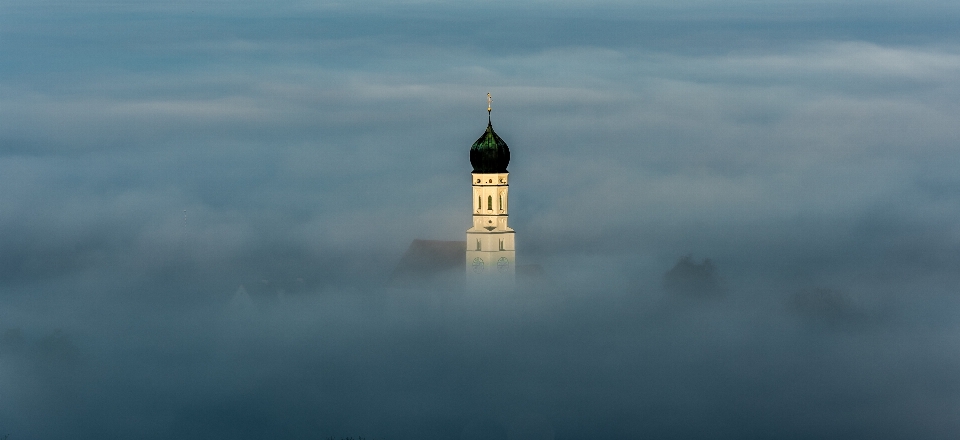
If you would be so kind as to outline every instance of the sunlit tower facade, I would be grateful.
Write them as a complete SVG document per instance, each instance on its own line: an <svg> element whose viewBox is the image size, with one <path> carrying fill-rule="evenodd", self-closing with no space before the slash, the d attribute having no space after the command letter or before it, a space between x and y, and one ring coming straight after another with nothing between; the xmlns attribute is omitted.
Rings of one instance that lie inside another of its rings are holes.
<svg viewBox="0 0 960 440"><path fill-rule="evenodd" d="M470 152L470 161L473 167L472 176L472 196L473 225L466 233L466 270L468 287L478 289L514 286L515 280L515 231L508 226L509 190L509 175L507 168L510 158L509 146L493 131L491 119L491 97L488 93L488 125L484 133L472 146Z"/></svg>

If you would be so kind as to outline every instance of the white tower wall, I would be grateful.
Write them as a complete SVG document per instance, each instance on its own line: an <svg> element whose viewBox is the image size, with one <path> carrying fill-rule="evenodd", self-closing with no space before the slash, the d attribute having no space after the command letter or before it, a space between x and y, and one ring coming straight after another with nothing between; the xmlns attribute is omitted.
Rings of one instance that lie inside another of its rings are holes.
<svg viewBox="0 0 960 440"><path fill-rule="evenodd" d="M472 173L473 199L472 197L473 225L467 232L466 268L468 285L473 288L513 286L515 279L515 231L508 226L509 194L509 173Z"/></svg>

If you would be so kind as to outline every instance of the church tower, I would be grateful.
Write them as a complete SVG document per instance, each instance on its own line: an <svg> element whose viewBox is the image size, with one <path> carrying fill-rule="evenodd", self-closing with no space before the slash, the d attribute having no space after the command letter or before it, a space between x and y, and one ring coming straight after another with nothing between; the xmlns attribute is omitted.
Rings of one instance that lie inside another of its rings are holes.
<svg viewBox="0 0 960 440"><path fill-rule="evenodd" d="M509 188L509 174L507 170L510 154L507 144L494 132L490 116L492 96L488 93L488 125L485 131L470 149L470 161L473 167L472 176L472 198L473 226L467 230L466 251L466 269L468 286L472 288L513 286L515 282L515 231L508 226Z"/></svg>

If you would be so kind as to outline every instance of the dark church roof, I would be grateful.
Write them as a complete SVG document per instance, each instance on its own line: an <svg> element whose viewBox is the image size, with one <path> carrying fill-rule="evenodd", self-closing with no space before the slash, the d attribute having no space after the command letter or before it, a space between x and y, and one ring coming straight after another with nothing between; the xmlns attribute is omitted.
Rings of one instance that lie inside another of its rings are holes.
<svg viewBox="0 0 960 440"><path fill-rule="evenodd" d="M462 277L465 272L465 263L466 241L446 241L415 239L401 258L391 278L390 284L399 287L423 287L456 280L462 282Z"/></svg>
<svg viewBox="0 0 960 440"><path fill-rule="evenodd" d="M466 241L449 241L414 239L397 265L388 284L393 287L406 288L460 287L464 284ZM517 264L516 269L517 279L527 287L534 287L546 281L546 276L542 267L537 264Z"/></svg>
<svg viewBox="0 0 960 440"><path fill-rule="evenodd" d="M510 153L507 145L494 131L491 123L488 118L488 125L484 133L472 146L470 150L470 161L473 167L473 173L506 173L510 158Z"/></svg>

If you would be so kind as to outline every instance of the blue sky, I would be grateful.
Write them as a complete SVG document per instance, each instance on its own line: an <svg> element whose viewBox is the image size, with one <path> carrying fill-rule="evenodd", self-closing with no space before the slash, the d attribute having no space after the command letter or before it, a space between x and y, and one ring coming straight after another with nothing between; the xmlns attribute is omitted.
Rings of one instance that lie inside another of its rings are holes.
<svg viewBox="0 0 960 440"><path fill-rule="evenodd" d="M769 364L790 363L790 352L765 353L756 333L771 332L791 343L820 345L808 357L850 366L837 394L823 399L839 407L871 392L894 397L859 407L865 420L934 437L957 429L958 389L935 393L906 372L905 358L926 359L931 377L946 378L959 359L943 355L957 335L955 284L960 255L960 180L957 176L960 109L960 10L951 2L471 2L103 2L3 1L0 8L0 327L39 347L64 334L91 365L118 365L116 375L133 384L146 377L140 359L189 359L178 376L158 380L170 389L199 381L208 365L233 365L209 347L237 342L216 331L185 352L168 348L191 338L158 322L197 326L198 311L221 306L240 284L278 278L307 280L306 309L349 327L374 318L391 324L373 327L371 340L321 336L325 327L284 308L257 324L287 329L257 335L249 356L278 344L289 368L270 365L232 370L237 378L276 377L308 370L318 358L301 353L314 345L354 346L360 359L412 363L399 352L377 357L377 338L410 331L402 341L436 365L460 364L432 353L429 342L444 313L422 315L424 325L408 324L414 305L354 305L351 294L382 298L382 285L411 239L459 240L468 225L468 146L484 131L486 92L493 93L493 126L511 148L511 223L518 232L518 259L543 266L563 301L521 305L549 330L521 340L564 352L566 345L545 335L589 334L569 350L593 356L624 355L628 333L653 334L641 348L692 368L718 359L733 370L736 349ZM370 414L318 404L328 398L348 399L341 388L291 398L327 417L318 430L324 434L405 437L434 420L438 439L486 429L516 437L518 421L494 410L496 399L475 397L459 402L482 415L477 417L427 406L413 415L387 405ZM624 435L679 433L668 424L615 424L598 413L660 413L668 408L604 388L615 403L568 423L577 401L593 391L552 382L511 402L561 439L595 432ZM9 438L139 436L143 431L118 419L146 417L141 409L80 413L38 396L25 411L20 399L0 396L0 430L12 425ZM887 308L902 312L870 333L805 335L773 325L791 295L813 289L837 292L868 315ZM665 299L661 278L684 254L713 260L728 289L727 301L678 313L671 322L629 320L619 309L648 311ZM235 400L217 400L210 389L185 400L167 395L155 435L177 435L168 423L202 406L219 422L183 421L198 432L221 436L237 414L259 413L261 432L307 433L256 405L233 382L221 385ZM874 435L869 423L836 421L825 415L799 419L768 410L756 425L717 421L731 438L792 433L798 438L844 432ZM477 343L487 355L533 363L524 350L500 353L496 329L449 330L451 340ZM18 395L2 389L47 381L15 368L31 357L0 364L0 395L41 396L26 385ZM689 390L697 419L714 420L724 387L712 382ZM668 392L621 372L538 365L527 372L579 381L576 371L609 374L664 396ZM565 326L560 318L580 308L620 317L612 328L590 318ZM388 387L351 400L351 406L409 396L409 389ZM755 383L740 377L757 402L778 402L779 396L761 391L777 377L760 375ZM91 387L67 390L82 401L107 377L65 367ZM682 321L718 322L718 341L688 333ZM528 375L479 374L493 390L505 390ZM903 385L855 382L871 364ZM361 382L369 371L345 361L329 366ZM919 419L882 417L927 408L947 408ZM683 352L715 343L717 352L690 361ZM847 345L874 354L852 359L829 349ZM152 391L134 386L119 400L141 401ZM931 340L925 349L904 350L902 340ZM456 402L454 395L438 392L420 402ZM592 340L620 340L608 351L594 351ZM166 348L122 354L148 340ZM808 359L797 369L800 376L823 366ZM42 419L66 417L62 428L44 428ZM490 321L523 327L510 313ZM829 394L824 384L800 382L804 386ZM568 406L549 406L547 394ZM816 429L796 431L803 419ZM468 384L467 375L443 384ZM918 322L936 323L918 334ZM143 315L138 323L115 317ZM624 365L644 364L628 355Z"/></svg>

